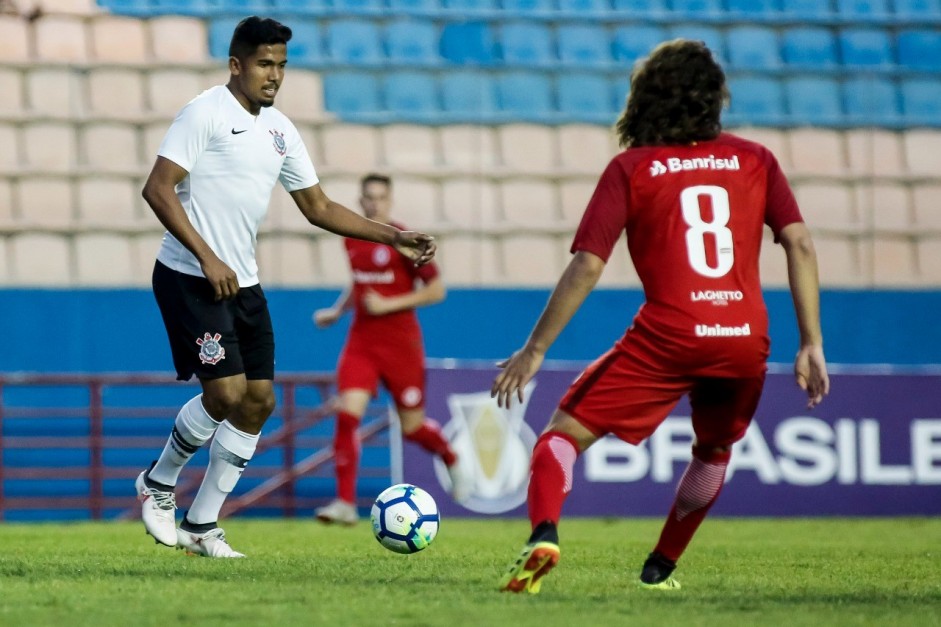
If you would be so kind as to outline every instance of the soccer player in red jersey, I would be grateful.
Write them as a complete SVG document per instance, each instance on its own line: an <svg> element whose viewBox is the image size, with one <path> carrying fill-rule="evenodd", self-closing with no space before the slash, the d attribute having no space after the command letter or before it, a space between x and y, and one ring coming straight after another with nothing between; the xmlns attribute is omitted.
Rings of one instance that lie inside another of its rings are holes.
<svg viewBox="0 0 941 627"><path fill-rule="evenodd" d="M434 263L417 266L388 246L347 238L345 244L352 272L352 283L331 308L315 311L313 318L318 328L332 325L349 309L355 312L347 341L339 360L337 377L340 396L334 444L337 499L316 510L317 519L329 523L354 524L358 519L355 498L355 482L360 450L356 430L380 380L394 398L403 436L442 458L449 470L452 496L459 502L469 496L471 480L435 421L427 418L424 411L425 375L423 343L415 308L441 302L445 296L445 286ZM369 174L361 180L361 206L366 217L375 221L395 225L390 218L392 184L390 176Z"/></svg>
<svg viewBox="0 0 941 627"><path fill-rule="evenodd" d="M633 70L630 96L616 126L624 150L607 166L585 211L571 248L574 255L524 346L503 363L491 392L503 406L515 395L522 400L525 385L537 373L546 352L594 287L623 231L646 298L626 334L574 381L533 449L528 502L533 535L500 583L502 591L538 593L542 578L560 559L557 527L563 503L572 486L573 466L578 455L607 433L636 445L652 434L684 394L689 394L695 438L691 461L677 487L676 497L657 544L642 567L640 585L653 588L679 588L671 573L721 490L733 443L743 436L760 400L769 352L768 321L759 281L759 255L765 223L785 250L800 339L794 370L798 385L806 391L812 408L830 391L820 327L817 263L813 242L786 180L771 152L761 145L721 132L720 111L728 97L724 73L702 42L679 39L661 44Z"/></svg>

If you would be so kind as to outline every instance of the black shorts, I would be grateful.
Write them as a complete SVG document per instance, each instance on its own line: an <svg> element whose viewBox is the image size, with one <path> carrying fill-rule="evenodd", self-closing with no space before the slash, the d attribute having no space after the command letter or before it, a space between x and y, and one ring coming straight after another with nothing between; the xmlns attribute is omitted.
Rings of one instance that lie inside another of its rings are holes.
<svg viewBox="0 0 941 627"><path fill-rule="evenodd" d="M178 380L189 380L194 374L200 379L216 379L245 373L248 380L272 380L274 376L274 335L266 298L260 285L240 289L234 299L215 302L213 288L207 279L174 271L158 261L153 271L153 290L165 324Z"/></svg>

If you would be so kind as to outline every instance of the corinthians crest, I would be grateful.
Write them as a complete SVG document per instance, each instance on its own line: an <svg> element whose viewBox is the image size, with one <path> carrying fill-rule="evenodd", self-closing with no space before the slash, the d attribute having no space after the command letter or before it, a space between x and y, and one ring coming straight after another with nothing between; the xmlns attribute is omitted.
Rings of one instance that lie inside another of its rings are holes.
<svg viewBox="0 0 941 627"><path fill-rule="evenodd" d="M524 402L507 409L499 407L488 391L476 393L448 395L448 403L451 419L443 428L443 433L447 437L462 463L468 464L468 472L475 478L471 496L463 505L469 509L481 513L498 513L508 511L525 502L527 494L531 453L536 441L536 435L523 419L535 385L532 381L525 388ZM435 475L443 486L451 485L447 469L437 456L434 460Z"/></svg>
<svg viewBox="0 0 941 627"><path fill-rule="evenodd" d="M210 334L206 332L203 337L195 340L200 347L199 357L202 363L207 364L214 365L225 358L225 349L220 345L221 333Z"/></svg>
<svg viewBox="0 0 941 627"><path fill-rule="evenodd" d="M268 131L273 137L273 144L276 151L280 156L284 156L286 152L286 143L284 139L284 134L276 130L273 129Z"/></svg>

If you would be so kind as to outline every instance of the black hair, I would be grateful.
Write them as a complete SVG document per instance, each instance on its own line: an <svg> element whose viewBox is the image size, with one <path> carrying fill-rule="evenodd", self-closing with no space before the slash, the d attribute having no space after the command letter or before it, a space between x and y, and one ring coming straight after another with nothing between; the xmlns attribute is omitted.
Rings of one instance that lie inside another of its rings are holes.
<svg viewBox="0 0 941 627"><path fill-rule="evenodd" d="M650 145L683 144L716 138L721 131L720 114L723 106L729 98L724 72L704 42L685 39L677 39L659 44L648 57L638 62L632 73L630 91L625 108L616 124L620 144L624 147Z"/></svg>
<svg viewBox="0 0 941 627"><path fill-rule="evenodd" d="M361 178L361 189L365 189L366 185L373 182L381 183L391 188L392 184L392 180L390 176L377 173L369 173Z"/></svg>
<svg viewBox="0 0 941 627"><path fill-rule="evenodd" d="M269 44L286 44L292 38L292 32L290 28L271 18L262 18L254 15L242 19L235 28L233 34L229 49L229 56L243 59L255 53L259 45Z"/></svg>

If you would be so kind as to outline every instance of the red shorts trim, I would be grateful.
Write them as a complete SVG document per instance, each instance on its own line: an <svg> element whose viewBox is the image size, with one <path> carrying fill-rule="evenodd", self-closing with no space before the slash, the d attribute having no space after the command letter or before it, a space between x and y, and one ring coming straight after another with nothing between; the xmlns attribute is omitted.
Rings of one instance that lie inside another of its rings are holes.
<svg viewBox="0 0 941 627"><path fill-rule="evenodd" d="M635 446L651 435L665 419L684 394L689 394L693 428L699 445L727 446L742 438L752 419L762 392L765 374L740 378L694 376L668 373L657 369L628 352L615 348L604 354L581 373L561 400L559 408L572 416L596 436L601 437L610 433Z"/></svg>
<svg viewBox="0 0 941 627"><path fill-rule="evenodd" d="M364 389L376 396L380 381L391 394L398 408L403 409L423 408L425 397L425 371L423 346L420 339L391 345L363 342L352 340L348 342L340 356L337 371L338 388L340 392L351 389Z"/></svg>

